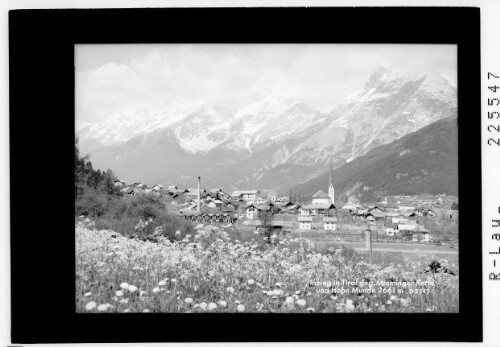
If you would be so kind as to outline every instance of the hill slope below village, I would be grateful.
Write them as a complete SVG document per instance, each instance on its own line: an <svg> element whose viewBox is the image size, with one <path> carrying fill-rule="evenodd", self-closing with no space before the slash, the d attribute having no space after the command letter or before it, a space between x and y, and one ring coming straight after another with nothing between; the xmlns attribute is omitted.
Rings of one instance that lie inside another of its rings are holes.
<svg viewBox="0 0 500 347"><path fill-rule="evenodd" d="M336 201L345 202L348 197L355 197L362 202L377 202L383 197L389 195L410 195L420 193L458 195L458 144L457 121L456 117L450 117L434 123L390 143L376 148L333 171L336 193ZM308 198L320 189L326 190L329 180L329 173L327 172L320 176L296 187L300 190L302 198Z"/></svg>

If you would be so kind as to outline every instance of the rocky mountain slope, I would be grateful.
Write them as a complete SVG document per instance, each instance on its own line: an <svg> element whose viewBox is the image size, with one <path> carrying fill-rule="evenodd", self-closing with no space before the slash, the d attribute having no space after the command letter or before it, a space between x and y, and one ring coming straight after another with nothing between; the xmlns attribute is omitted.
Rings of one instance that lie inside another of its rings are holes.
<svg viewBox="0 0 500 347"><path fill-rule="evenodd" d="M426 193L458 195L458 144L457 121L456 117L450 117L434 123L390 143L373 149L343 166L333 171L336 193L336 200L341 205L346 202L349 198L363 202L378 202L386 195L409 195ZM305 201L317 191L327 187L330 173L326 172L321 175L296 187Z"/></svg>

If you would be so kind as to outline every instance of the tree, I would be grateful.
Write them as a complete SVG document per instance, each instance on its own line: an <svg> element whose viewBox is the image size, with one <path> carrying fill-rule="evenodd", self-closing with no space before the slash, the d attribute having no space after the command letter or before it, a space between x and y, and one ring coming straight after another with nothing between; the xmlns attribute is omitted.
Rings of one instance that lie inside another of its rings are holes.
<svg viewBox="0 0 500 347"><path fill-rule="evenodd" d="M86 188L90 188L104 194L115 195L119 195L120 193L118 188L114 186L115 174L110 170L103 172L100 170L95 171L90 161L88 156L80 157L77 139L75 141L75 199L77 199L83 195Z"/></svg>
<svg viewBox="0 0 500 347"><path fill-rule="evenodd" d="M459 208L459 206L457 202L453 202L451 206L451 210L458 210Z"/></svg>

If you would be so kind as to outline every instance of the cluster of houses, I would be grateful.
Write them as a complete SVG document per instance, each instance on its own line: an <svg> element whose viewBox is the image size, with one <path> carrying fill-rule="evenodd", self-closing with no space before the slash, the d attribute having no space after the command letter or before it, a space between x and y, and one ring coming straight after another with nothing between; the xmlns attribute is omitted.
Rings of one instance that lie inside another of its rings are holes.
<svg viewBox="0 0 500 347"><path fill-rule="evenodd" d="M153 194L161 196L163 192L163 186L158 184L151 187L141 182L137 182L132 184L126 184L126 182L122 180L117 179L114 183L115 187L119 188L121 193L125 195L146 194Z"/></svg>
<svg viewBox="0 0 500 347"><path fill-rule="evenodd" d="M118 179L115 184L125 194L153 194L170 197L167 207L168 212L196 223L222 223L226 224L242 223L246 225L261 225L262 214L272 215L272 224L277 230L294 231L310 231L341 232L346 229L354 230L356 225L375 229L389 237L401 236L420 241L433 241L430 232L413 217L434 217L443 212L428 207L394 206L385 201L376 206L365 206L355 203L349 202L337 207L335 203L335 195L332 171L330 169L330 182L327 193L322 190L313 195L310 203L303 205L289 201L287 196L279 197L275 191L237 190L229 194L218 188L206 190L200 188L200 178L197 188L179 189L175 184L166 188L161 185L148 186L142 183L136 183L128 185ZM449 218L458 218L458 211L447 211Z"/></svg>

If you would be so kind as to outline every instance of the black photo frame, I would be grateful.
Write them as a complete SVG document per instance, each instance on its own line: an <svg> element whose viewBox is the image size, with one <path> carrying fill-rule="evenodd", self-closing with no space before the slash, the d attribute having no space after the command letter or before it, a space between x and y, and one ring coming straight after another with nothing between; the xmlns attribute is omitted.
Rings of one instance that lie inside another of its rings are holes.
<svg viewBox="0 0 500 347"><path fill-rule="evenodd" d="M429 7L329 8L203 8L12 10L9 14L11 237L12 342L20 344L37 343L79 343L205 341L209 342L240 341L482 341L482 333L480 86L480 12L478 8ZM459 195L461 212L459 217L460 309L459 314L226 314L76 314L75 309L74 169L74 121L75 94L74 45L86 43L371 43L456 44L458 53Z"/></svg>

